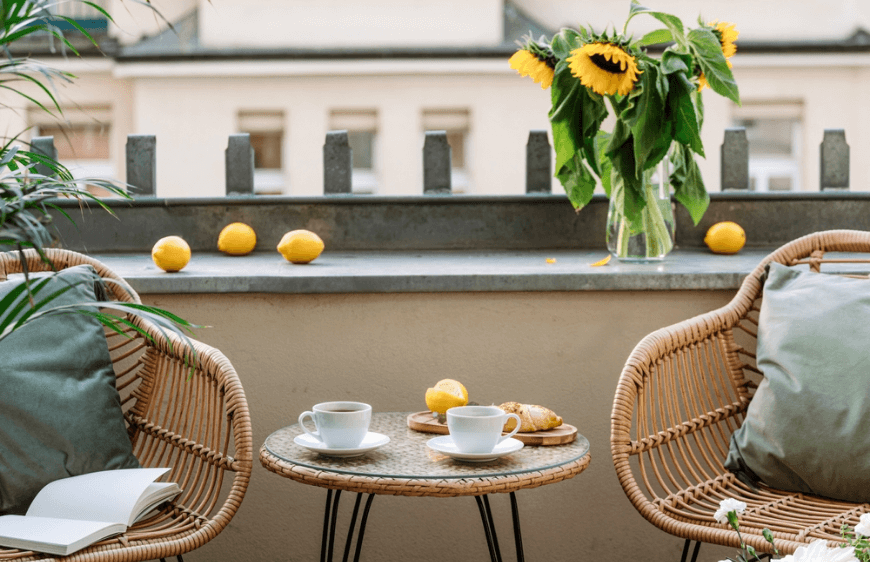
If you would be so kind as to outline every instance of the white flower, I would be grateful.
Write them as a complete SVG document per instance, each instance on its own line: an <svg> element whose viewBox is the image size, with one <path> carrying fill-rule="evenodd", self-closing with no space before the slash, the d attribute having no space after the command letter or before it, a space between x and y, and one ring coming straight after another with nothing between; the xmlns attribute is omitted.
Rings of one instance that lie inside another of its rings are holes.
<svg viewBox="0 0 870 562"><path fill-rule="evenodd" d="M727 515L730 511L736 511L737 515L741 514L745 511L747 504L733 498L727 498L719 502L720 506L714 515L715 520L720 523L724 523L728 522Z"/></svg>
<svg viewBox="0 0 870 562"><path fill-rule="evenodd" d="M797 549L794 554L785 556L776 562L859 562L854 553L854 547L841 548L839 547L827 547L825 539L817 539L808 546L802 546Z"/></svg>
<svg viewBox="0 0 870 562"><path fill-rule="evenodd" d="M855 527L855 533L866 537L870 537L870 513L865 513L860 516L860 521Z"/></svg>

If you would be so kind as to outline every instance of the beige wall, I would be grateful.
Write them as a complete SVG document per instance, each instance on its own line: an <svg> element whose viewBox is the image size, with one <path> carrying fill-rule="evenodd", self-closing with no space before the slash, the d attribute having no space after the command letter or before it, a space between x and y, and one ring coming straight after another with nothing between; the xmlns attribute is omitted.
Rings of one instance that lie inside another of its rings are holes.
<svg viewBox="0 0 870 562"><path fill-rule="evenodd" d="M576 561L581 559L671 561L679 558L683 541L658 530L634 511L617 480L609 455L610 410L620 370L635 344L650 331L726 304L732 293L710 291L688 292L629 292L281 295L253 294L211 295L144 295L143 301L166 308L194 322L214 327L197 331L198 338L224 351L240 375L251 410L256 451L271 432L294 423L299 413L320 401L353 398L371 403L376 411L419 411L425 409L424 390L444 377L456 378L466 385L472 400L484 402L519 400L551 407L590 440L592 463L578 478L517 493L528 560ZM229 527L210 544L184 558L193 561L250 560L316 560L319 549L325 491L286 480L266 470L256 461L246 498ZM471 498L426 499L381 496L375 499L364 542L363 559L385 561L485 560L487 552L476 504ZM512 550L509 497L497 494L492 501L502 548ZM702 560L721 560L733 551L705 545ZM344 494L339 529L344 533L352 504Z"/></svg>

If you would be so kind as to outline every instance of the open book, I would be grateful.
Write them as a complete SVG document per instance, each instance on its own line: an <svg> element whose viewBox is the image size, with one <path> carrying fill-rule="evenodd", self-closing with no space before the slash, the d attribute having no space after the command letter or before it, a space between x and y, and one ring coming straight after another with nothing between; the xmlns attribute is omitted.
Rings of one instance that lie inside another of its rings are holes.
<svg viewBox="0 0 870 562"><path fill-rule="evenodd" d="M181 490L176 483L154 482L167 472L169 468L140 468L103 471L66 478L52 482L41 489L24 516L16 515L0 516L0 545L10 547L59 555L68 555L104 538L121 533L161 503L179 494Z"/></svg>

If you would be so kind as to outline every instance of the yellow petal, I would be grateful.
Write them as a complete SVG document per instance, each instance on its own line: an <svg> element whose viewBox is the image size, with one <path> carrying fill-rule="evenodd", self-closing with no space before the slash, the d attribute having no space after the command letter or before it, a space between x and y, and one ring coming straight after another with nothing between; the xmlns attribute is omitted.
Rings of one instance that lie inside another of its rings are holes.
<svg viewBox="0 0 870 562"><path fill-rule="evenodd" d="M590 264L590 267L594 267L603 266L608 264L612 256L608 255L607 257L592 264Z"/></svg>
<svg viewBox="0 0 870 562"><path fill-rule="evenodd" d="M546 263L551 264L557 263L556 262L556 258L546 258Z"/></svg>

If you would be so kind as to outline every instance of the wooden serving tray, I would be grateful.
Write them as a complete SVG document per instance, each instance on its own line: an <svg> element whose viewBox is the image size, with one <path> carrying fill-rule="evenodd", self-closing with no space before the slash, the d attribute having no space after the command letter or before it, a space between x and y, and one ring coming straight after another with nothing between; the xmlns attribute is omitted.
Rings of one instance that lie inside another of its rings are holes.
<svg viewBox="0 0 870 562"><path fill-rule="evenodd" d="M530 432L518 432L512 437L527 445L533 445L546 446L567 444L574 441L578 432L576 427L563 423L562 425L546 431ZM433 416L431 411L424 411L410 414L407 419L408 427L414 430L426 433L449 434L447 425L439 422L437 418Z"/></svg>

